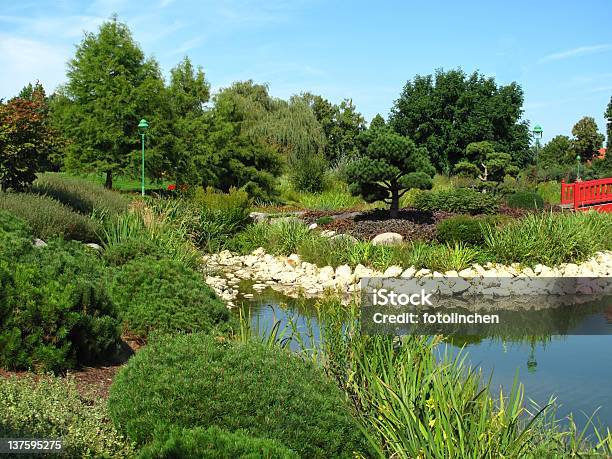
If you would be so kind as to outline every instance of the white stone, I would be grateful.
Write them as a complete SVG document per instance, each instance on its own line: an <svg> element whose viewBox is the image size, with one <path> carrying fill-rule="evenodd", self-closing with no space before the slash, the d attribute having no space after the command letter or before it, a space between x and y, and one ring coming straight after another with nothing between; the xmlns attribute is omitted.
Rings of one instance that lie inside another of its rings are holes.
<svg viewBox="0 0 612 459"><path fill-rule="evenodd" d="M392 232L387 232L379 234L372 239L372 244L376 246L377 245L392 245L401 243L403 240L403 236L398 233Z"/></svg>
<svg viewBox="0 0 612 459"><path fill-rule="evenodd" d="M417 271L416 269L413 265L402 272L401 277L406 278L410 278L414 277L414 276Z"/></svg>
<svg viewBox="0 0 612 459"><path fill-rule="evenodd" d="M459 273L455 270L451 270L444 273L446 274L443 274L447 277L458 277L459 275Z"/></svg>
<svg viewBox="0 0 612 459"><path fill-rule="evenodd" d="M420 277L427 276L431 274L431 270L427 269L424 268L419 270L415 273L415 277Z"/></svg>
<svg viewBox="0 0 612 459"><path fill-rule="evenodd" d="M336 235L336 231L330 230L324 230L320 232L320 235L323 237L331 237L335 235Z"/></svg>
<svg viewBox="0 0 612 459"><path fill-rule="evenodd" d="M374 271L371 269L366 267L361 264L359 264L355 267L354 274L355 278L358 280L362 278L373 277Z"/></svg>
<svg viewBox="0 0 612 459"><path fill-rule="evenodd" d="M33 242L33 246L37 248L42 248L47 246L47 243L44 241L40 239L36 238Z"/></svg>
<svg viewBox="0 0 612 459"><path fill-rule="evenodd" d="M350 267L351 266L344 264L346 265L341 265L336 268L335 273L336 278L346 279L348 280L352 280L352 271Z"/></svg>
<svg viewBox="0 0 612 459"><path fill-rule="evenodd" d="M313 230L317 228L318 227L317 223L313 223L308 226L308 229L312 231Z"/></svg>
<svg viewBox="0 0 612 459"><path fill-rule="evenodd" d="M383 272L383 277L398 277L402 274L403 270L402 267L398 266L390 266Z"/></svg>
<svg viewBox="0 0 612 459"><path fill-rule="evenodd" d="M319 271L318 277L321 283L323 283L328 282L332 280L334 276L334 269L330 266L326 266L322 268Z"/></svg>
<svg viewBox="0 0 612 459"><path fill-rule="evenodd" d="M103 250L101 246L99 244L93 243L87 243L86 246L87 247L97 251L100 252Z"/></svg>
<svg viewBox="0 0 612 459"><path fill-rule="evenodd" d="M291 254L288 258L288 261L290 265L295 266L299 265L301 261L299 255L295 254Z"/></svg>

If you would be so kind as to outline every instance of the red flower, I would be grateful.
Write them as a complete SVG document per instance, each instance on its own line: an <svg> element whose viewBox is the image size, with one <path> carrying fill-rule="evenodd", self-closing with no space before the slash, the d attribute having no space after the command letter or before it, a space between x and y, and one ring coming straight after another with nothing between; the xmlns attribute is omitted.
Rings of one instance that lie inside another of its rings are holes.
<svg viewBox="0 0 612 459"><path fill-rule="evenodd" d="M168 184L167 190L170 191L175 191L176 189L176 185L174 184L170 184L169 186Z"/></svg>

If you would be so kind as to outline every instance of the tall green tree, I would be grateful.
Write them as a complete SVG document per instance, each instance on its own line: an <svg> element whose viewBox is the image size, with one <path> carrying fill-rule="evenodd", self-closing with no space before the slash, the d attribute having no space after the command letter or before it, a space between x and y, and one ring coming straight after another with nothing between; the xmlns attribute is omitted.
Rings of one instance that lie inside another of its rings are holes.
<svg viewBox="0 0 612 459"><path fill-rule="evenodd" d="M524 166L530 159L529 150L529 132L527 122L521 120L523 113L523 92L520 86L514 82L507 85L497 85L494 79L475 72L468 76L461 69L448 71L438 70L435 75L417 76L407 83L392 109L389 122L395 131L414 140L417 145L425 147L431 156L431 160L438 171L447 172L462 158L466 148L472 142L489 141L494 143L497 151L507 152L511 155L513 163L520 167Z"/></svg>
<svg viewBox="0 0 612 459"><path fill-rule="evenodd" d="M586 116L577 122L572 129L572 134L574 137L572 140L574 154L580 156L582 161L588 161L598 155L598 150L603 146L604 136L598 132L598 128L594 118Z"/></svg>
<svg viewBox="0 0 612 459"><path fill-rule="evenodd" d="M410 139L387 129L376 129L368 146L366 154L351 162L347 167L347 174L350 183L349 188L352 194L362 196L367 202L382 201L389 204L391 219L398 216L400 198L411 188L427 189L432 187L431 177L435 171L428 158L427 152L423 147L419 147Z"/></svg>
<svg viewBox="0 0 612 459"><path fill-rule="evenodd" d="M575 155L572 145L572 141L568 136L562 135L556 136L543 146L538 156L538 162L541 167L554 167L558 165L569 165L575 163Z"/></svg>
<svg viewBox="0 0 612 459"><path fill-rule="evenodd" d="M58 132L53 128L49 119L47 100L43 87L38 83L34 85L29 84L21 91L19 96L9 100L5 103L0 100L0 190L12 189L21 191L35 180L37 172L47 169L50 163L50 159L62 145L62 140Z"/></svg>
<svg viewBox="0 0 612 459"><path fill-rule="evenodd" d="M145 59L144 54L133 38L126 24L119 22L116 16L101 25L97 33L86 33L78 47L74 58L68 62L67 84L60 90L55 108L59 112L56 118L72 141L65 163L67 169L101 172L106 174L105 187L112 188L113 174L124 173L133 168L138 156L139 138L137 127L140 118L151 118L162 102L161 98L164 93L163 82L158 64L152 59ZM151 123L150 136L156 136L156 125Z"/></svg>

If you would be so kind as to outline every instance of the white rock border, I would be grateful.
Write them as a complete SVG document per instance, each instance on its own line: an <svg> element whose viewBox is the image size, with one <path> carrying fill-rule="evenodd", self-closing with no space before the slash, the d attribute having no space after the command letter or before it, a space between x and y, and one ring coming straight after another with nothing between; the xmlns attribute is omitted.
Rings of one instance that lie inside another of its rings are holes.
<svg viewBox="0 0 612 459"><path fill-rule="evenodd" d="M237 287L241 280L249 280L253 282L252 290L259 291L269 287L290 297L296 297L300 295L311 298L321 297L328 289L349 296L359 291L361 277L461 277L467 279L486 277L612 277L612 251L599 252L581 264L567 263L553 268L538 264L534 268L522 267L517 263L506 265L489 263L484 266L477 264L460 271L449 271L444 273L412 267L404 269L399 266L391 266L382 272L358 264L353 270L349 265L319 267L314 264L302 261L296 253L287 257L268 255L262 247L247 255L237 255L225 250L219 253L203 256L203 262L208 273L205 280L226 303L230 308L235 306L235 301L240 293Z"/></svg>

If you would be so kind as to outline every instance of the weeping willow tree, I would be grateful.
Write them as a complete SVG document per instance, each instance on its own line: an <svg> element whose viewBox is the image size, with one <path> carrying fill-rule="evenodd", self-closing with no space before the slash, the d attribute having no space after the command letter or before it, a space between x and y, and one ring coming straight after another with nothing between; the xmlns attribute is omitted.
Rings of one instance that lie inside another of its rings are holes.
<svg viewBox="0 0 612 459"><path fill-rule="evenodd" d="M228 89L233 95L239 120L244 133L257 140L262 140L282 154L288 164L291 179L296 189L306 191L319 191L323 186L327 163L324 157L326 138L323 130L312 109L304 99L296 96L287 101L269 96L267 85L256 84L250 81L236 83Z"/></svg>

